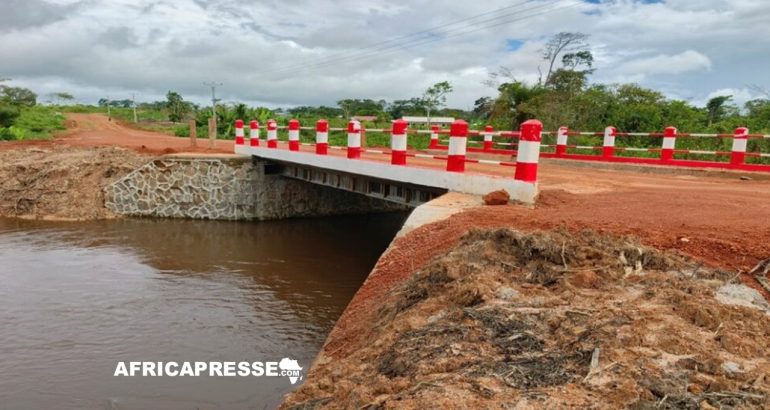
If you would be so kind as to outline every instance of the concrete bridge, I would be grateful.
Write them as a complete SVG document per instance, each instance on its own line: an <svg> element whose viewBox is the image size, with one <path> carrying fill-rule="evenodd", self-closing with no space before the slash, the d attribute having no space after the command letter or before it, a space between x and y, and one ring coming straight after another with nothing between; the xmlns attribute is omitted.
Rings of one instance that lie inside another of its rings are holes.
<svg viewBox="0 0 770 410"><path fill-rule="evenodd" d="M407 123L402 120L395 120L391 132L391 149L386 151L361 148L361 126L356 120L348 123L346 147L329 147L328 142L328 123L318 122L316 144L301 144L299 140L299 121L291 120L288 126L288 144L280 144L277 139L277 124L268 122L267 141L260 141L255 122L251 123L251 133L247 144L242 120L236 123L235 153L254 157L266 162L266 172L365 195L410 206L417 206L449 191L478 195L500 190L506 190L513 200L533 204L537 195L537 173L542 127L540 121L532 120L523 125L516 162L466 159L468 124L459 119L451 124L448 155L433 155L407 152ZM466 172L465 162L493 164L508 168L506 173Z"/></svg>
<svg viewBox="0 0 770 410"><path fill-rule="evenodd" d="M748 134L748 129L740 128L733 134L679 134L672 126L660 135L663 148L615 147L615 138L623 136L610 126L602 133L570 132L563 128L556 133L543 132L541 122L527 121L518 132L469 131L465 121L455 121L449 130L410 130L406 121L394 121L391 129L372 131L390 133L390 149L370 149L363 146L363 129L357 121L350 121L346 129L330 129L326 120L316 122L314 143L300 141L300 130L314 130L301 127L297 119L288 122L288 141L278 141L278 124L273 120L267 122L267 139L260 139L258 122L249 123L250 133L246 138L243 121L237 121L233 156L189 155L166 156L152 161L105 188L105 206L117 214L144 216L238 220L256 220L405 210L413 208L447 192L481 195L504 189L513 201L533 204L538 194L539 178L551 188L583 193L629 184L629 176L607 172L598 177L599 168L660 174L671 173L720 173L753 172L752 179L770 175L770 165L758 163L770 155L759 150L770 135ZM676 137L732 139L732 151L711 151L714 157L729 156L730 162L710 161L690 157L708 152L675 149ZM569 146L566 140L571 134L605 139L602 146ZM408 150L408 137L430 132L430 144L427 151ZM329 145L329 131L347 132L345 146ZM636 151L660 154L660 158L627 156ZM557 138L555 146L541 143L543 135ZM652 178L645 186L660 186L661 182ZM580 150L598 152L602 155L581 154ZM658 138L657 134L649 133L645 137ZM448 140L439 140L440 135L449 136ZM538 171L542 159L546 166ZM592 168L587 179L586 166Z"/></svg>

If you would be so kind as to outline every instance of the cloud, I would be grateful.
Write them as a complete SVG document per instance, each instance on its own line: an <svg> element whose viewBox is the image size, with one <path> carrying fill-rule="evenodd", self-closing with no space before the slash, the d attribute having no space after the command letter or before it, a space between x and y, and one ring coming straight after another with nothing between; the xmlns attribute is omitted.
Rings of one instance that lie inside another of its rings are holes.
<svg viewBox="0 0 770 410"><path fill-rule="evenodd" d="M680 74L696 71L709 70L712 68L712 62L708 57L694 50L688 50L681 53L673 55L661 54L655 56L635 59L621 64L616 71L621 74L630 75L641 75Z"/></svg>
<svg viewBox="0 0 770 410"><path fill-rule="evenodd" d="M761 96L756 95L751 91L745 88L740 88L736 89L730 88L725 88L723 89L719 89L712 91L705 96L700 102L703 106L712 98L720 96L732 96L730 102L736 105L740 108L744 107L746 102L759 98Z"/></svg>
<svg viewBox="0 0 770 410"><path fill-rule="evenodd" d="M2 11L0 14L0 32L23 29L30 27L41 27L66 18L65 16L77 10L82 4L80 1L73 3L58 4L47 2L43 0L3 0Z"/></svg>
<svg viewBox="0 0 770 410"><path fill-rule="evenodd" d="M219 91L224 100L272 105L330 104L347 97L402 99L419 95L428 85L448 79L457 90L449 96L449 104L466 109L476 98L496 92L482 84L490 72L506 65L517 80L536 82L543 67L539 50L551 35L561 31L589 31L597 69L593 81L634 81L673 95L704 97L715 89L741 89L746 84L767 82L765 68L770 62L765 43L756 40L770 37L770 5L764 0L681 0L674 2L607 0L593 4L563 0L540 0L512 3L508 0L489 0L483 4L450 0L290 0L4 0L0 23L0 74L43 94L68 90L80 101L94 102L103 97L126 98L135 92L139 101L161 99L168 90L180 91L186 99L205 104L209 97L204 81L222 81L225 85Z"/></svg>

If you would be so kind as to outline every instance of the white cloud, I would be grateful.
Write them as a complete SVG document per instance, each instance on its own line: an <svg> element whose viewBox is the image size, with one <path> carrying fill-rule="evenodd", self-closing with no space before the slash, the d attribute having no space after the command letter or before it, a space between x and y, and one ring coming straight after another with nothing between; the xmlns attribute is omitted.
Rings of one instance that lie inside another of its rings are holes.
<svg viewBox="0 0 770 410"><path fill-rule="evenodd" d="M644 76L666 74L679 74L696 71L709 70L712 68L712 62L708 57L694 50L688 50L681 53L673 55L661 54L649 57L635 59L621 64L616 70L618 73L626 75L640 75Z"/></svg>
<svg viewBox="0 0 770 410"><path fill-rule="evenodd" d="M703 105L704 105L712 98L720 96L732 96L731 102L741 108L745 105L746 102L759 98L759 97L746 88L732 89L734 88L724 88L715 90L706 95L706 97L698 102Z"/></svg>
<svg viewBox="0 0 770 410"><path fill-rule="evenodd" d="M66 90L82 101L94 102L102 97L127 98L135 91L140 100L160 99L169 89L179 91L188 99L205 104L209 91L201 83L215 79L226 84L220 91L224 99L276 105L329 104L346 97L401 99L419 95L427 85L449 79L457 90L449 98L449 105L466 108L477 98L495 92L481 84L489 72L507 65L518 80L537 82L541 46L548 37L560 31L589 31L597 69L593 81L632 81L676 95L703 96L718 88L738 90L753 82L770 88L764 67L770 65L766 42L756 40L770 37L770 4L765 0L683 0L651 4L629 0L606 1L601 4L576 3L576 7L553 10L571 4L568 0L540 0L512 7L510 0L492 0L480 3L445 0L395 0L385 3L375 0L4 0L3 18L15 23L0 30L0 74L43 94ZM449 22L505 7L509 8L458 25L443 26ZM414 44L415 37L404 36L436 26L445 27L420 35L424 43ZM514 52L505 48L509 38L523 42ZM29 14L36 9L51 11L43 14Z"/></svg>

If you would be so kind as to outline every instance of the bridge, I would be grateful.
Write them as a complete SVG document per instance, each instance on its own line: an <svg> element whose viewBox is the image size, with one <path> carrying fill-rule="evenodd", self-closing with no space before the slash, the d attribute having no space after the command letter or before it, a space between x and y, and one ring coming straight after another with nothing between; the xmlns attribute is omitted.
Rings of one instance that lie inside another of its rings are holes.
<svg viewBox="0 0 770 410"><path fill-rule="evenodd" d="M391 129L364 129L358 121L349 121L346 129L329 127L328 121L319 120L314 128L300 126L299 121L291 119L285 127L279 127L275 120L268 121L266 140L260 140L259 123L250 121L248 139L245 135L243 120L236 121L235 152L263 160L267 172L411 206L416 206L448 191L482 195L499 190L507 190L512 200L528 204L534 203L538 192L537 168L541 157L569 161L624 163L668 167L705 168L770 173L770 165L765 164L770 154L762 151L770 140L770 135L750 134L748 129L741 127L731 134L697 134L679 133L675 127L668 127L661 133L624 133L609 125L603 132L574 132L563 126L554 132L544 132L542 124L537 119L525 122L519 131L494 131L490 125L479 131L470 130L464 120L455 120L447 131L435 126L429 130L412 130L404 119L393 121ZM390 150L362 148L362 133L389 133ZM676 149L678 138L697 139L695 146L710 140L718 145L731 144L731 150L718 149ZM410 136L419 138L419 134L431 134L425 150L408 149ZM346 133L346 145L329 145L329 131ZM590 143L592 138L601 140L601 145L568 144L570 136ZM302 130L315 130L315 141L299 138ZM287 129L287 142L278 142L278 128ZM474 164L497 166L492 173L489 167L473 167ZM630 146L634 142L642 141L643 147ZM552 137L553 143L544 143L543 138ZM729 161L719 161L719 157L727 157ZM658 147L650 145L658 141Z"/></svg>
<svg viewBox="0 0 770 410"><path fill-rule="evenodd" d="M407 137L408 123L403 120L394 120L391 132L391 149L387 151L367 149L361 147L362 126L356 121L348 122L346 147L328 146L328 123L324 121L317 124L316 144L302 144L299 138L300 130L299 121L291 120L288 125L288 143L282 146L277 139L278 126L273 120L267 123L267 138L264 142L259 139L258 124L253 120L250 125L251 134L247 145L242 120L236 123L235 152L267 161L265 173L277 173L287 177L336 188L411 206L417 206L449 191L480 195L499 190L506 190L513 200L533 204L537 195L537 166L542 125L538 120L529 121L522 126L522 135L516 162L485 161L510 168L510 175L504 175L466 171L466 162L474 162L466 157L468 124L461 120L454 121L451 126L447 155L433 155L416 153L407 151ZM426 159L441 161L443 166L439 167L436 162L419 161ZM389 164L381 160L390 157Z"/></svg>

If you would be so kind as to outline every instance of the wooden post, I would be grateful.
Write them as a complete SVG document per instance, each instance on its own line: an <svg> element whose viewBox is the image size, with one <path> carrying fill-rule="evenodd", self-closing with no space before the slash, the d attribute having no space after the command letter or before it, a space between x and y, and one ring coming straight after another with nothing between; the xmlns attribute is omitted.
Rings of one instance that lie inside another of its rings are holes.
<svg viewBox="0 0 770 410"><path fill-rule="evenodd" d="M210 148L213 149L215 148L217 136L216 119L212 117L208 119L208 131L210 143Z"/></svg>
<svg viewBox="0 0 770 410"><path fill-rule="evenodd" d="M191 147L196 147L197 145L197 125L195 120L190 120L189 123L189 129L190 141Z"/></svg>

